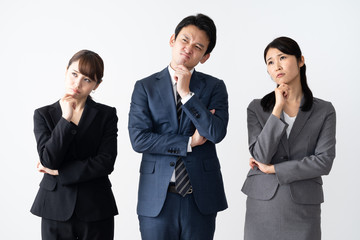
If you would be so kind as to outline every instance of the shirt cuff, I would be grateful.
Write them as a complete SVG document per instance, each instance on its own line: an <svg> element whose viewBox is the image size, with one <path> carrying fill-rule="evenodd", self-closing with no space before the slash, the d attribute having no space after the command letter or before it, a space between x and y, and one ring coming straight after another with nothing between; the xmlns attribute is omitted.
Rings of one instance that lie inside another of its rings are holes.
<svg viewBox="0 0 360 240"><path fill-rule="evenodd" d="M192 137L189 137L188 145L187 150L187 152L192 152L192 148L191 145L192 141Z"/></svg>
<svg viewBox="0 0 360 240"><path fill-rule="evenodd" d="M191 99L191 97L195 94L193 92L189 92L186 96L181 99L182 104L184 105L187 101Z"/></svg>

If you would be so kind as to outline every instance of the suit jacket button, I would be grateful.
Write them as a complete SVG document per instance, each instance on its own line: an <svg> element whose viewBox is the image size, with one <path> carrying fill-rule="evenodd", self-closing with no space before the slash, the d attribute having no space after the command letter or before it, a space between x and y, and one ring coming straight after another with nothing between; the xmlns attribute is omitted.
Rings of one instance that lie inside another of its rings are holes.
<svg viewBox="0 0 360 240"><path fill-rule="evenodd" d="M72 131L71 129L71 134L75 135L77 132L77 131L73 129Z"/></svg>
<svg viewBox="0 0 360 240"><path fill-rule="evenodd" d="M170 162L170 166L172 167L176 165L175 164L174 162Z"/></svg>

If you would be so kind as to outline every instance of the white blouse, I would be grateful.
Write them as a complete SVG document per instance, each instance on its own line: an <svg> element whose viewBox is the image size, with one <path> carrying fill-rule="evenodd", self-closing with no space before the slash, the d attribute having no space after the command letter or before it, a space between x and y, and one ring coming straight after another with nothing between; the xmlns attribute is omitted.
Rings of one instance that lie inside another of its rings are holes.
<svg viewBox="0 0 360 240"><path fill-rule="evenodd" d="M288 125L288 126L286 130L287 134L287 138L289 138L290 133L296 118L296 117L297 116L291 117L287 114L284 112L283 111L284 115L284 120Z"/></svg>

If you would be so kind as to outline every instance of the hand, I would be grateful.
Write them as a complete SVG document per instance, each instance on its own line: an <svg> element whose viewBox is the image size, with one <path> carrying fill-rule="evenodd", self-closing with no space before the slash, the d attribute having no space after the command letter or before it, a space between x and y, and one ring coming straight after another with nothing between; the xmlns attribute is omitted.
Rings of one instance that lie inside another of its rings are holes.
<svg viewBox="0 0 360 240"><path fill-rule="evenodd" d="M66 119L66 120L70 122L73 115L73 112L76 106L76 101L74 97L70 94L67 93L62 99L61 97L60 104L62 112L62 117Z"/></svg>
<svg viewBox="0 0 360 240"><path fill-rule="evenodd" d="M42 173L46 173L50 175L57 176L55 175L59 175L58 172L58 170L54 170L44 167L40 162L39 160L37 163L37 170Z"/></svg>
<svg viewBox="0 0 360 240"><path fill-rule="evenodd" d="M203 144L208 140L204 137L202 137L199 133L197 129L196 130L192 137L192 141L190 145L192 148L196 146L198 146ZM213 114L215 114L215 109L211 109L210 112Z"/></svg>
<svg viewBox="0 0 360 240"><path fill-rule="evenodd" d="M201 136L198 131L197 128L196 130L192 137L191 145L190 145L192 148L203 144L208 140L206 138Z"/></svg>
<svg viewBox="0 0 360 240"><path fill-rule="evenodd" d="M275 105L272 113L279 118L280 118L282 112L287 99L288 99L289 95L289 91L290 89L288 85L283 83L282 83L274 90L275 92Z"/></svg>
<svg viewBox="0 0 360 240"><path fill-rule="evenodd" d="M274 165L266 164L261 163L257 161L253 158L250 158L249 160L249 164L252 170L253 169L255 168L253 167L258 167L258 169L264 173L269 174L275 174L275 170Z"/></svg>
<svg viewBox="0 0 360 240"><path fill-rule="evenodd" d="M179 65L175 68L175 72L174 76L175 80L177 83L177 91L181 97L182 98L186 96L190 91L189 87L191 76L191 72L183 65Z"/></svg>

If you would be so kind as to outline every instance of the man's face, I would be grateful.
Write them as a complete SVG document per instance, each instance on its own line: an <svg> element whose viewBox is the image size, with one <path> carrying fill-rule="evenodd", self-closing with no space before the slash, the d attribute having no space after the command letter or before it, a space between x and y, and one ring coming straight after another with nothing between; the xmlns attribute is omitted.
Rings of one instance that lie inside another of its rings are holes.
<svg viewBox="0 0 360 240"><path fill-rule="evenodd" d="M192 24L182 28L175 40L175 35L173 34L170 39L170 45L172 48L172 54L171 67L174 68L179 65L183 65L190 70L194 68L198 63L205 63L208 58L209 58L210 54L205 54L206 51L209 44L209 40L205 31L201 30Z"/></svg>

